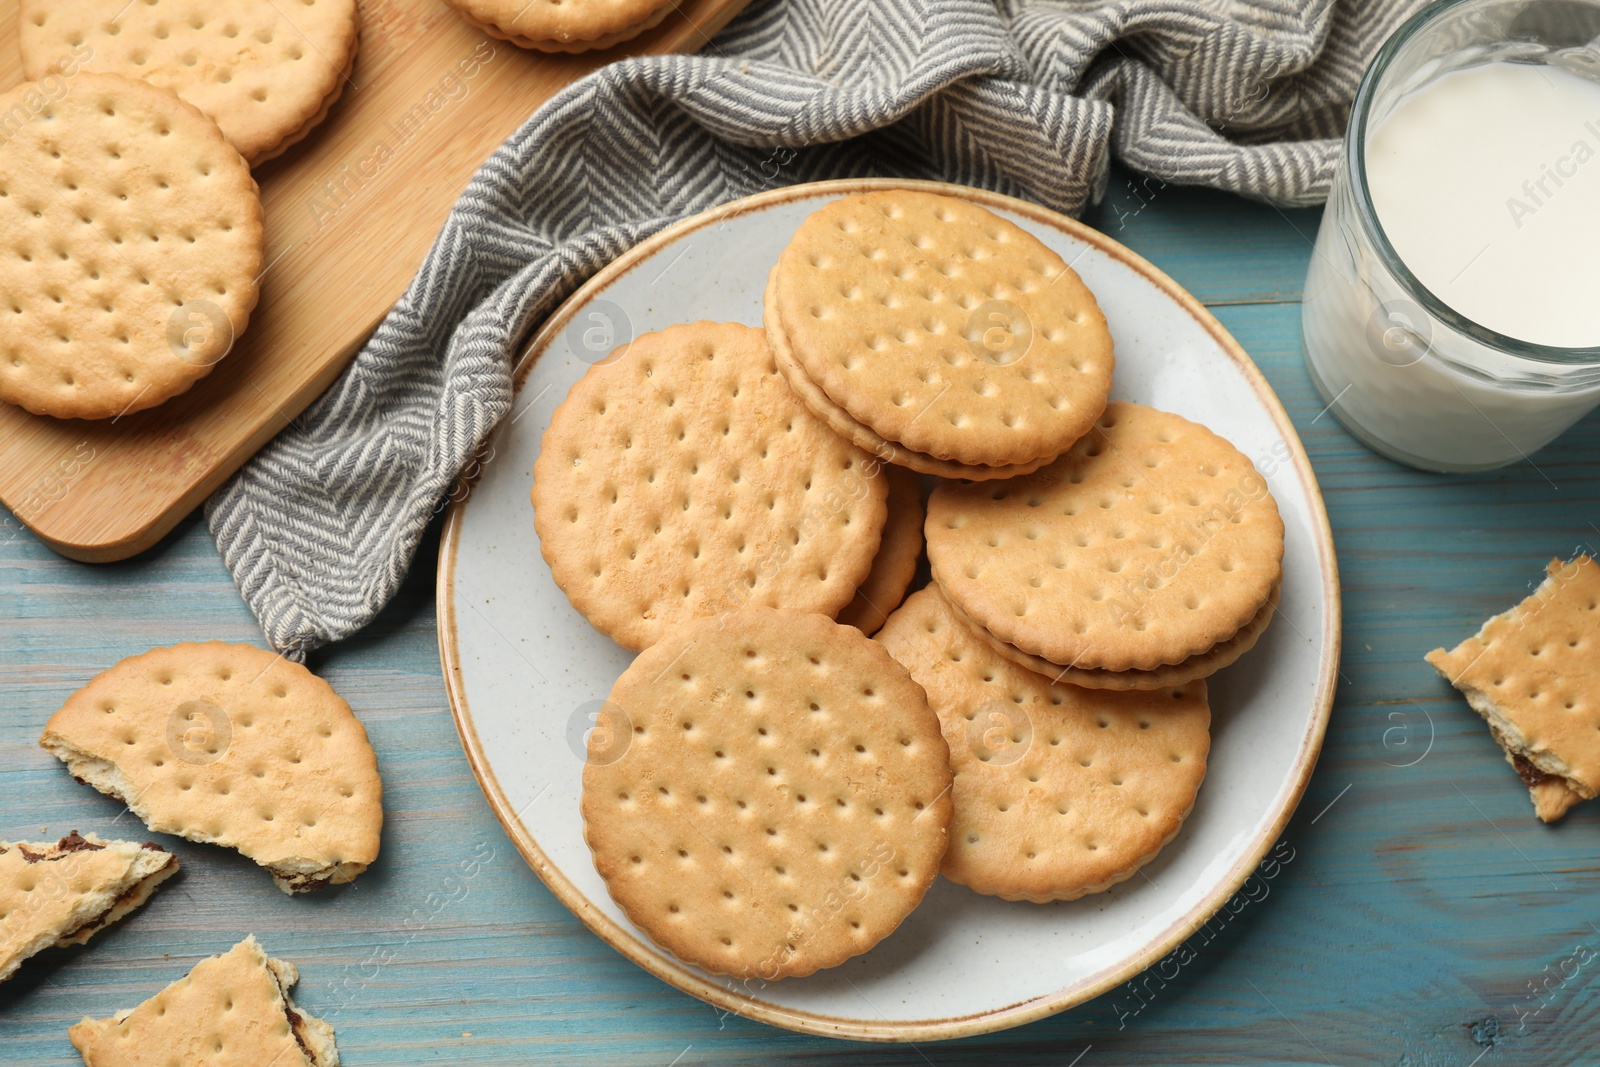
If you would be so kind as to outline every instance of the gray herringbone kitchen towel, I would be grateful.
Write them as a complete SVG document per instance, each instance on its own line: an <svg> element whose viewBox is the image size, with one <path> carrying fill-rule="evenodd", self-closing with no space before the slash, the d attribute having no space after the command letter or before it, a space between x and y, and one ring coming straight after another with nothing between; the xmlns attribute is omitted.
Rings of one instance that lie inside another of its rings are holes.
<svg viewBox="0 0 1600 1067"><path fill-rule="evenodd" d="M336 383L209 500L206 513L221 554L273 646L294 658L366 626L397 591L428 523L463 466L509 407L511 356L532 326L609 259L681 217L773 185L835 177L912 176L982 186L1075 214L1104 188L1109 157L1168 182L1208 185L1287 205L1317 203L1326 193L1350 99L1369 55L1420 0L757 0L699 55L622 60L573 85L544 106L486 162L464 192L407 292Z"/></svg>

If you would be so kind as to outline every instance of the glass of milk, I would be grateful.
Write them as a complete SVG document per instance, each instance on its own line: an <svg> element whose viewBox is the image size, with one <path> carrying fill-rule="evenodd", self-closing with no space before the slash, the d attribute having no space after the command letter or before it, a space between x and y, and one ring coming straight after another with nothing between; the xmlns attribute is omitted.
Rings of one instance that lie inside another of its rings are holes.
<svg viewBox="0 0 1600 1067"><path fill-rule="evenodd" d="M1382 47L1360 86L1306 282L1302 318L1308 370L1331 410L1352 433L1378 452L1415 467L1443 471L1484 470L1524 460L1600 403L1600 0L1442 0L1413 17Z"/></svg>

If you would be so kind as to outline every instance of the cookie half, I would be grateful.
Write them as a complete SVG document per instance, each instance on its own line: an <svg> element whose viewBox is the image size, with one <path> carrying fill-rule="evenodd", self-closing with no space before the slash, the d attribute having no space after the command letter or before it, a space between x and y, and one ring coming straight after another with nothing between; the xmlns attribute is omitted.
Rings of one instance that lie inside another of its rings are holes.
<svg viewBox="0 0 1600 1067"><path fill-rule="evenodd" d="M697 323L643 335L590 369L555 411L535 465L532 498L541 553L574 607L598 629L628 649L643 649L677 624L753 604L833 615L850 602L873 564L885 520L887 487L880 464L830 431L797 401L779 376L761 330L735 324Z"/></svg>
<svg viewBox="0 0 1600 1067"><path fill-rule="evenodd" d="M991 485L940 484L931 496L926 530L931 571L950 600L987 633L1027 654L1062 666L1113 671L1148 670L1178 664L1230 640L1259 616L1281 579L1284 526L1266 483L1245 455L1220 436L1182 417L1138 404L1118 402L1110 404L1093 431L1057 461L1029 476Z"/></svg>
<svg viewBox="0 0 1600 1067"><path fill-rule="evenodd" d="M574 53L610 47L625 42L658 25L674 7L668 0L446 0L468 23L494 37L538 51Z"/></svg>
<svg viewBox="0 0 1600 1067"><path fill-rule="evenodd" d="M178 871L177 858L157 845L108 840L74 831L56 843L0 842L0 983L14 974L24 960L48 947L86 944L95 934L143 905L161 883Z"/></svg>
<svg viewBox="0 0 1600 1067"><path fill-rule="evenodd" d="M268 957L252 935L225 954L209 958L144 1003L106 1019L84 1019L69 1029L68 1036L88 1067L151 1067L170 1064L250 1063L282 1067L338 1067L339 1058L332 1026L296 1006L287 992L300 977L294 964Z"/></svg>
<svg viewBox="0 0 1600 1067"><path fill-rule="evenodd" d="M14 117L0 149L0 311L7 327L0 337L0 399L39 414L65 418L110 418L152 407L187 390L226 355L255 308L264 247L261 201L247 165L210 119L168 91L134 79L80 72L73 79L26 83L0 95L0 113Z"/></svg>
<svg viewBox="0 0 1600 1067"><path fill-rule="evenodd" d="M803 221L775 267L764 324L792 353L794 368L784 367L799 391L811 383L856 424L910 453L965 467L1015 467L1054 459L1091 428L1107 403L1114 360L1110 333L1093 295L1060 256L1022 228L977 205L951 197L908 191L885 191L848 197L829 203Z"/></svg>
<svg viewBox="0 0 1600 1067"><path fill-rule="evenodd" d="M836 617L838 622L855 627L870 636L878 630L903 599L914 577L923 546L924 509L919 477L906 468L887 466L884 471L888 484L888 515L877 554L866 578L858 588L855 597Z"/></svg>
<svg viewBox="0 0 1600 1067"><path fill-rule="evenodd" d="M1485 721L1510 762L1529 789L1539 818L1551 823L1580 801L1594 797L1600 789L1600 612L1600 564L1582 554L1568 562L1550 560L1543 583L1517 606L1488 620L1477 633L1451 650L1435 649L1425 659L1461 692Z"/></svg>
<svg viewBox="0 0 1600 1067"><path fill-rule="evenodd" d="M267 869L281 890L293 894L351 881L377 858L382 820L382 789L376 758L361 723L328 684L298 664L253 646L211 642L158 649L120 661L75 693L47 723L40 744L63 761L76 778L123 802L154 831L234 848Z"/></svg>
<svg viewBox="0 0 1600 1067"><path fill-rule="evenodd" d="M290 5L267 0L163 0L158 4L105 0L22 0L18 35L26 77L38 79L64 64L79 63L87 70L142 79L173 92L212 118L241 155L253 165L274 157L305 136L323 118L350 79L359 42L359 10L356 0L296 0Z"/></svg>
<svg viewBox="0 0 1600 1067"><path fill-rule="evenodd" d="M608 706L626 744L592 733L583 780L582 807L586 839L612 897L634 923L675 956L712 973L766 979L807 975L867 951L894 930L922 899L945 853L950 812L948 750L922 690L879 644L825 616L751 608L678 626L640 655L613 687Z"/></svg>

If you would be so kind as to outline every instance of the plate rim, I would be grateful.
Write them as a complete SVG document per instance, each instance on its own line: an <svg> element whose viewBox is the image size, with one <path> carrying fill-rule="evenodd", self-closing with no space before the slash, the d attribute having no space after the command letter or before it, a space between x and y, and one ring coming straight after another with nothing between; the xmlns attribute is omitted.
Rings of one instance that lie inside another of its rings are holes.
<svg viewBox="0 0 1600 1067"><path fill-rule="evenodd" d="M1267 409L1310 493L1312 534L1319 562L1324 640L1313 710L1266 830L1256 835L1214 888L1139 951L1068 986L1003 1007L955 1017L899 1022L845 1018L778 1006L729 989L652 950L648 941L598 909L550 859L516 816L479 742L462 683L454 611L454 577L461 530L479 463L453 493L439 548L436 611L441 667L452 714L467 760L494 816L527 863L559 901L603 941L644 970L684 992L728 1012L793 1031L827 1037L884 1042L922 1042L986 1034L1036 1021L1100 996L1147 969L1189 938L1237 892L1281 835L1298 806L1316 766L1332 710L1342 647L1342 603L1335 548L1325 501L1304 445L1271 385L1243 348L1198 299L1144 258L1098 230L1039 205L996 192L936 181L863 177L804 183L767 190L717 206L668 226L624 252L590 278L557 307L524 346L513 369L513 394L520 389L538 358L579 309L656 252L688 234L728 219L799 199L875 191L910 190L954 196L985 207L1014 212L1091 245L1144 277L1195 320L1230 358Z"/></svg>

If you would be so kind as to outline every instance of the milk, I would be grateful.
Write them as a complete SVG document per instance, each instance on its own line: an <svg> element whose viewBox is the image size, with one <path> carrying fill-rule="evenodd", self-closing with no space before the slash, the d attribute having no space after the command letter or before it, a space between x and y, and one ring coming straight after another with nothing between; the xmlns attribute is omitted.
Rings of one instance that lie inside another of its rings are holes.
<svg viewBox="0 0 1600 1067"><path fill-rule="evenodd" d="M1374 449L1414 466L1438 470L1484 470L1527 458L1600 402L1600 353L1571 351L1600 345L1600 85L1557 67L1493 60L1431 77L1428 62L1416 64L1405 96L1388 93L1386 114L1368 96L1364 182L1351 175L1352 147L1330 195L1309 271L1302 312L1308 371L1339 421ZM1386 254L1373 236L1373 217L1394 251ZM1426 292L1449 311L1432 314Z"/></svg>
<svg viewBox="0 0 1600 1067"><path fill-rule="evenodd" d="M1513 338L1555 347L1600 346L1600 115L1600 84L1555 67L1524 63L1492 62L1449 73L1402 99L1368 137L1365 169L1372 203L1395 252L1426 288L1468 319Z"/></svg>

